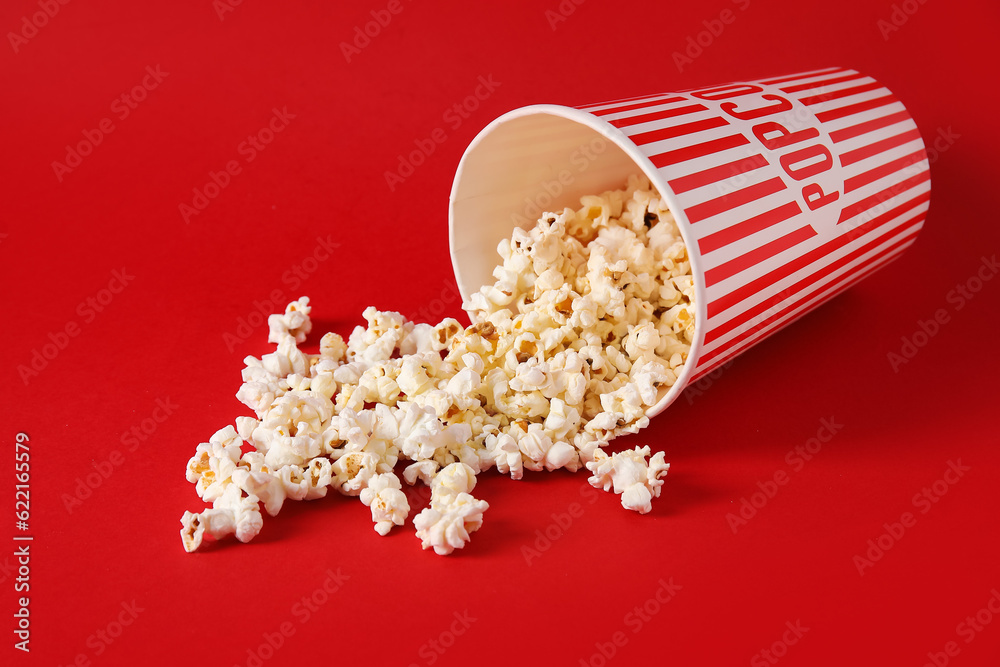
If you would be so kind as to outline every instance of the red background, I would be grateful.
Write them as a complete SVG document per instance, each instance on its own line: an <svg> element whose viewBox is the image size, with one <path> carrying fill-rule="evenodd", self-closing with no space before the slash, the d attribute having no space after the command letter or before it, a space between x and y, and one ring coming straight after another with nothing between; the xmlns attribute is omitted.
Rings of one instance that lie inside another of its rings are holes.
<svg viewBox="0 0 1000 667"><path fill-rule="evenodd" d="M249 654L286 621L295 632L264 664L342 663L395 664L602 664L599 646L625 637L608 664L771 664L759 652L781 641L786 622L810 628L779 660L784 665L923 665L954 640L953 665L998 665L1000 617L969 638L957 625L984 608L1000 580L997 507L996 350L1000 280L990 281L959 310L946 296L1000 247L991 179L999 146L994 88L999 6L994 2L912 2L907 21L884 37L878 23L893 16L893 2L851 0L810 10L801 2L617 3L589 0L553 29L545 14L559 3L508 2L491 9L462 2L410 2L349 64L338 45L387 3L270 3L248 0L220 18L211 2L67 4L15 53L7 38L0 48L4 152L0 255L3 368L4 533L14 535L13 455L18 430L31 437L31 654L13 650L14 542L0 550L4 664L146 664L248 665ZM276 288L286 297L312 296L317 330L349 333L368 304L431 318L460 314L448 256L447 200L455 168L470 139L497 114L531 103L578 104L832 66L852 67L878 78L905 102L929 144L944 136L932 166L932 204L922 237L901 259L740 358L708 386L694 387L628 444L664 449L673 467L650 516L626 512L610 494L580 496L584 474L532 474L518 484L494 473L483 475L476 494L491 503L483 528L464 551L446 559L421 550L410 526L379 539L362 504L339 496L287 506L249 546L230 541L192 556L183 552L178 533L182 511L204 507L183 472L197 444L247 410L235 399L244 355L268 352L265 326L230 351L226 337ZM448 139L393 192L383 174L438 127ZM725 518L780 469L790 479L735 535ZM178 210L232 159L242 171L187 225ZM106 117L115 129L60 182L51 166ZM908 510L917 522L861 576L853 560ZM896 373L888 360L940 307L950 320ZM237 146L267 123L275 106L296 116L251 163ZM17 371L72 321L80 331L27 385ZM672 58L728 7L736 17L697 57L679 69ZM785 462L785 454L816 436L825 417L844 426L799 472ZM442 114L474 91L481 74L501 84L457 129ZM157 65L169 75L123 120L111 106ZM329 567L350 577L305 623L292 606L321 587ZM944 475L950 459L970 468L925 514L912 498ZM529 565L523 550L579 500L584 512ZM168 398L177 409L133 452L120 439ZM340 247L298 286L285 279L327 234ZM662 577L682 588L636 631L626 614L654 597ZM63 496L112 457L121 464L69 513ZM135 278L91 322L86 306L122 267ZM0 30L16 32L39 5L17 0L0 9ZM143 611L108 645L97 634L131 601ZM459 636L448 635L455 611L477 619Z"/></svg>

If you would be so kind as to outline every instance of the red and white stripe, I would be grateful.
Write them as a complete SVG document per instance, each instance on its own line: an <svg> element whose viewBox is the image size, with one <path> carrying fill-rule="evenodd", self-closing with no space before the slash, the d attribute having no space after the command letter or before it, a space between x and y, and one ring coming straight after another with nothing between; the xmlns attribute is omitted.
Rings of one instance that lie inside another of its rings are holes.
<svg viewBox="0 0 1000 667"><path fill-rule="evenodd" d="M702 344L692 382L899 256L916 238L928 210L930 188L929 167L919 131L899 99L872 78L845 68L828 68L800 74L748 82L792 103L798 121L821 132L818 139L833 155L834 169L826 177L825 193L837 188L840 197L821 213L809 210L800 188L810 180L796 181L779 164L780 151L769 151L751 130L768 117L744 121L720 107L720 101L700 99L695 90L646 96L581 107L624 133L659 171L660 182L680 205L675 215L685 231L701 273L695 278L706 305L707 321L701 324ZM746 95L730 101L752 107Z"/></svg>

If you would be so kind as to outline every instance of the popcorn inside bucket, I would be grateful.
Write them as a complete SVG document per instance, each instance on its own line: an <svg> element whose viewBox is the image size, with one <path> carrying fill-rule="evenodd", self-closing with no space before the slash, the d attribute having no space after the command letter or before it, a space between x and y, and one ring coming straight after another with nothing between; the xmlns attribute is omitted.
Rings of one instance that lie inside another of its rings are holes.
<svg viewBox="0 0 1000 667"><path fill-rule="evenodd" d="M695 334L695 295L690 260L673 215L645 176L630 176L622 189L582 196L579 208L544 212L530 229L516 228L497 248L501 261L493 271L493 282L472 294L463 306L473 323L466 328L450 317L435 325L410 322L397 313L365 309L366 326L357 326L346 342L334 332L323 335L319 354L307 354L298 349L311 331L310 300L304 296L269 318L269 340L277 350L260 358L247 357L238 398L253 411L199 445L187 468L187 478L211 509L183 514L181 535L186 551L197 551L207 534L216 539L233 534L242 542L250 541L262 528L261 504L274 517L286 501L325 497L330 488L359 498L369 507L376 532L382 535L404 524L410 509L401 483L429 485L431 504L412 520L423 547L444 555L464 546L481 526L488 503L472 496L477 475L492 468L517 480L528 471L589 469L591 485L620 494L623 507L647 514L669 468L660 452L650 458L649 446L612 454L604 450L617 435L636 432L648 424L648 413L684 370Z"/></svg>

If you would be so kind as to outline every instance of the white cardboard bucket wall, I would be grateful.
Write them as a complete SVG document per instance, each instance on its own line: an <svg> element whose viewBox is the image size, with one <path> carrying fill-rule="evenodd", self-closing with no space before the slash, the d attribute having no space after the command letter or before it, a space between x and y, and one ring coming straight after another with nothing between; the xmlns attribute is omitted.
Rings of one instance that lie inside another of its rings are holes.
<svg viewBox="0 0 1000 667"><path fill-rule="evenodd" d="M644 172L670 206L689 250L696 287L697 310L696 335L684 372L648 414L659 414L689 383L701 377L898 256L915 240L929 207L929 165L918 129L901 102L876 80L850 69L831 68L799 74L581 106L535 105L514 110L493 121L470 144L459 165L451 193L450 224L451 256L463 299L491 280L497 245L515 226L530 227L543 211L577 206L579 197L621 187L629 173Z"/></svg>

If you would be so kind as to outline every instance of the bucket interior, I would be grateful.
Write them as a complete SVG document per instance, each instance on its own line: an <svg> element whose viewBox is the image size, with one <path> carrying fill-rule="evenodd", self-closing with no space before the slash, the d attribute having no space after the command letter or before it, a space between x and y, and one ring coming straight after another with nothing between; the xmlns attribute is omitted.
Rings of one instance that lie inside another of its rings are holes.
<svg viewBox="0 0 1000 667"><path fill-rule="evenodd" d="M593 128L571 119L543 112L504 116L481 133L465 153L455 180L451 206L451 248L456 277L463 299L492 281L492 269L499 260L495 250L500 241L509 237L513 226L531 227L543 212L579 207L579 197L623 187L629 174L640 171L635 161L612 140Z"/></svg>
<svg viewBox="0 0 1000 667"><path fill-rule="evenodd" d="M515 110L497 119L481 132L469 146L459 166L451 193L450 222L451 255L456 279L463 299L493 281L492 272L500 260L496 249L501 240L509 237L514 226L531 228L543 212L561 210L565 207L578 208L580 197L623 187L629 175L644 172L677 215L673 194L666 190L655 167L614 127L585 112L566 107L539 105ZM702 322L698 318L694 343L684 371L672 388L661 388L658 403L646 413L656 415L679 393L696 364ZM685 233L684 224L679 218L678 225L691 254L690 240ZM702 284L696 274L696 285Z"/></svg>

